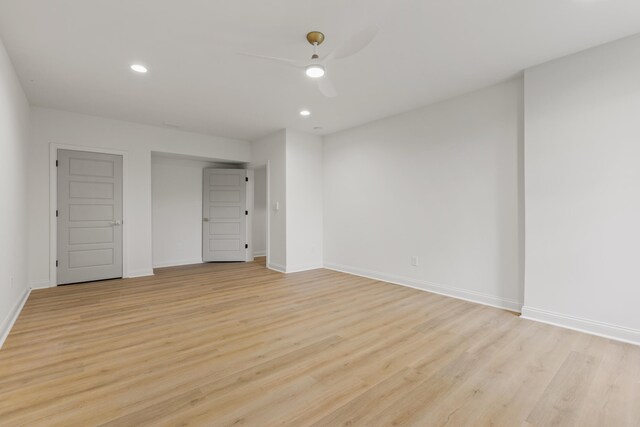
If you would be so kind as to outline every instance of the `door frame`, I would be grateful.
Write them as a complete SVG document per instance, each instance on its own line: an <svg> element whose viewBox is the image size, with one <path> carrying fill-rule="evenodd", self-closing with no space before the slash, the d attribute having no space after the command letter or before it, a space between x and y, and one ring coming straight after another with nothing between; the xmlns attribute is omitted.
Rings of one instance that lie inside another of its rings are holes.
<svg viewBox="0 0 640 427"><path fill-rule="evenodd" d="M123 230L122 249L122 258L123 277L128 277L128 258L127 254L128 240L128 213L127 209L128 169L127 165L128 159L128 153L124 151L110 149L55 143L50 143L50 175L49 208L50 226L50 235L49 237L50 247L49 251L50 259L49 287L57 287L57 269L56 265L57 255L57 218L55 214L57 207L57 193L58 185L56 161L57 159L57 152L59 149L75 151L80 151L104 154L119 155L123 157L123 168L122 172L123 176L122 201L123 216L122 223Z"/></svg>
<svg viewBox="0 0 640 427"><path fill-rule="evenodd" d="M254 261L254 248L253 223L255 204L255 184L254 177L255 179L254 169L245 169L246 177L248 178L245 197L245 201L246 209L248 213L245 217L246 243L248 244L248 249L245 253L245 262L249 262Z"/></svg>
<svg viewBox="0 0 640 427"><path fill-rule="evenodd" d="M265 162L250 163L247 168L253 172L255 177L255 169L266 168L266 263L265 267L269 269L270 261L270 246L271 224L271 212L270 179L270 159ZM254 200L251 202L254 202L255 198L255 180L254 182ZM251 229L253 234L253 225L251 222Z"/></svg>

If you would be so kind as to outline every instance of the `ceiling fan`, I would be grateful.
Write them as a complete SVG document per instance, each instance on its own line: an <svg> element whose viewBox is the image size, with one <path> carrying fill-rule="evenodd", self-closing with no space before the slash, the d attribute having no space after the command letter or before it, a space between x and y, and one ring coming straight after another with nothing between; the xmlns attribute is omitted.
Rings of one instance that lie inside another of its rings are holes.
<svg viewBox="0 0 640 427"><path fill-rule="evenodd" d="M327 73L327 62L346 58L356 54L370 44L377 34L379 29L377 25L370 25L353 35L325 57L323 59L318 53L318 47L322 44L325 39L325 35L321 32L317 31L311 31L306 35L306 39L313 47L313 54L309 60L298 60L245 53L243 55L261 59L270 60L289 65L299 69L303 69L308 77L316 79L319 91L326 97L332 98L337 96L337 92Z"/></svg>

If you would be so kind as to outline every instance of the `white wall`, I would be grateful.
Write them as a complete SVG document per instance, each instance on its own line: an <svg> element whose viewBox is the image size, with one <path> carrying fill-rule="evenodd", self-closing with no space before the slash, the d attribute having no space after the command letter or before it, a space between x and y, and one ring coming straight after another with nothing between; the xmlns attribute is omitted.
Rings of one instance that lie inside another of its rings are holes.
<svg viewBox="0 0 640 427"><path fill-rule="evenodd" d="M522 79L516 79L464 96L325 137L324 159L324 261L328 267L404 284L515 310L519 310L523 300L523 211L521 194L522 130ZM419 256L418 266L411 266L411 256Z"/></svg>
<svg viewBox="0 0 640 427"><path fill-rule="evenodd" d="M323 205L322 196L323 190L322 183L323 171L322 167L323 149L323 142L322 137L291 130L287 130L286 155L287 227L287 261L286 268L287 272L298 271L323 267Z"/></svg>
<svg viewBox="0 0 640 427"><path fill-rule="evenodd" d="M0 193L2 197L2 205L0 211L0 347L28 291L27 268L27 224L26 219L27 205L27 152L30 107L1 40L0 41Z"/></svg>
<svg viewBox="0 0 640 427"><path fill-rule="evenodd" d="M182 158L152 153L152 231L153 253L153 267L161 267L202 263L202 224L203 168L230 168L232 165L193 159ZM239 164L236 168L243 168Z"/></svg>
<svg viewBox="0 0 640 427"><path fill-rule="evenodd" d="M525 316L640 343L640 275L639 264L640 220L640 54L640 36L635 36L544 64L526 71L525 81L526 103L526 275Z"/></svg>
<svg viewBox="0 0 640 427"><path fill-rule="evenodd" d="M31 143L29 149L30 167L28 192L30 206L28 218L29 228L29 282L35 286L48 286L53 280L50 276L50 225L51 215L49 207L50 170L55 167L50 156L50 145L54 143L81 149L85 147L118 151L125 154L125 242L125 275L131 276L152 274L151 163L151 151L214 159L224 161L247 162L250 157L250 146L248 142L126 122L41 108L33 108L32 115Z"/></svg>
<svg viewBox="0 0 640 427"><path fill-rule="evenodd" d="M254 204L252 221L253 245L253 252L254 256L266 256L267 232L267 184L266 167L255 168L254 181Z"/></svg>
<svg viewBox="0 0 640 427"><path fill-rule="evenodd" d="M287 254L286 240L287 226L287 217L286 208L287 204L286 183L286 146L287 130L281 130L251 143L251 163L249 167L253 169L268 164L268 188L270 199L270 204L268 208L269 224L269 268L286 272ZM274 208L277 203L280 209Z"/></svg>

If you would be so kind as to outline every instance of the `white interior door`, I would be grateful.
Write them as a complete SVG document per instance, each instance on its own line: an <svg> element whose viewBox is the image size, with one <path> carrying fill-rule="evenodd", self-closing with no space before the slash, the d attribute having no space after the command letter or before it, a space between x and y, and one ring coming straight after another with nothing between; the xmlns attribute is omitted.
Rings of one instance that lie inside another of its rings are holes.
<svg viewBox="0 0 640 427"><path fill-rule="evenodd" d="M122 156L88 152L65 150L58 150L57 166L57 284L68 284L122 277L122 206Z"/></svg>
<svg viewBox="0 0 640 427"><path fill-rule="evenodd" d="M246 209L246 201L247 171L235 169L218 169L208 168L204 170L203 193L203 261L207 262L224 261L245 261L247 250L246 227L246 217L248 213Z"/></svg>

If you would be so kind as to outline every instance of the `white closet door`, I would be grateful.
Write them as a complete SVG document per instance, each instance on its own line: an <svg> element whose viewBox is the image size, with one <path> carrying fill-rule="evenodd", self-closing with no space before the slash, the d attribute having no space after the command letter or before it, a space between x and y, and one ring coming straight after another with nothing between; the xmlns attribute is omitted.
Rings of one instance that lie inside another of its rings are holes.
<svg viewBox="0 0 640 427"><path fill-rule="evenodd" d="M204 262L227 261L245 261L247 252L246 227L246 187L247 171L234 169L218 169L208 168L204 170L203 195L203 258Z"/></svg>
<svg viewBox="0 0 640 427"><path fill-rule="evenodd" d="M122 277L122 243L123 239L122 212L122 182L122 156L69 150L58 150L57 191L57 284L66 284Z"/></svg>

